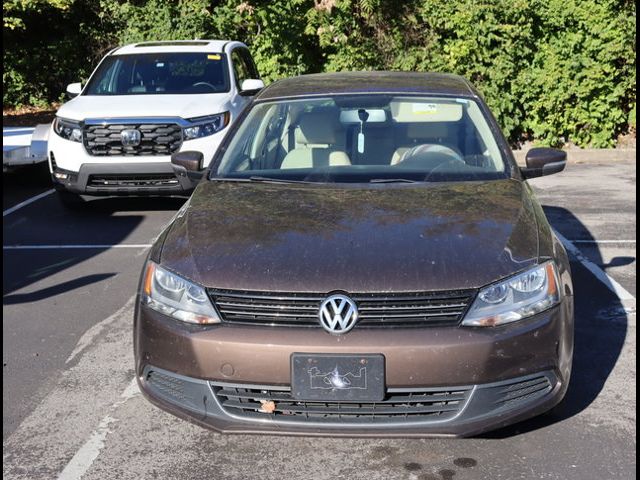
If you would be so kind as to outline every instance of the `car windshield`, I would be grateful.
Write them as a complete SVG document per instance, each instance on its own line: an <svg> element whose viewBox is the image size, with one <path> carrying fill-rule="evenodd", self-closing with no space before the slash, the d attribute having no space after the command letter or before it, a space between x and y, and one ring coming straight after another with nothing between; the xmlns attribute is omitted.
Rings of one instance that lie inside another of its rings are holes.
<svg viewBox="0 0 640 480"><path fill-rule="evenodd" d="M288 181L366 183L485 180L508 178L508 168L485 116L477 103L472 99L417 96L356 95L261 103L256 103L236 132L222 156L212 168L210 179L234 181Z"/></svg>
<svg viewBox="0 0 640 480"><path fill-rule="evenodd" d="M155 53L151 54L115 55L106 58L100 65L88 83L83 95L130 95L153 94L195 94L227 92L230 88L229 74L225 55L218 53Z"/></svg>

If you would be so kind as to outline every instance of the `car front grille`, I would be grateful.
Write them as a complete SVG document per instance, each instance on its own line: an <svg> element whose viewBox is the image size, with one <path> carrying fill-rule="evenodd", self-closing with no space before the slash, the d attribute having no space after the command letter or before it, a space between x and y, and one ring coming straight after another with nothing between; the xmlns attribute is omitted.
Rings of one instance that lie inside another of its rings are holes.
<svg viewBox="0 0 640 480"><path fill-rule="evenodd" d="M289 387L267 386L246 386L214 382L210 382L213 391L223 409L229 414L248 419L270 418L274 420L327 422L344 421L350 423L386 423L396 421L436 421L447 420L455 416L462 410L472 391L472 387L453 387L446 389L397 389L389 388L383 401L371 403L300 401L293 398Z"/></svg>
<svg viewBox="0 0 640 480"><path fill-rule="evenodd" d="M475 294L475 290L460 290L444 292L383 294L355 294L349 295L358 305L359 319L356 327L405 327L450 326L457 325L466 311ZM209 293L224 323L235 324L304 327L319 327L318 313L321 302L326 298L326 294L278 293L268 292L249 292L211 289Z"/></svg>
<svg viewBox="0 0 640 480"><path fill-rule="evenodd" d="M163 123L161 124L123 124L89 125L85 126L83 135L85 148L90 155L97 156L149 156L170 155L179 149L182 143L182 131L179 125L171 123ZM140 145L126 146L122 145L121 132L129 129L137 130L141 133Z"/></svg>
<svg viewBox="0 0 640 480"><path fill-rule="evenodd" d="M174 174L145 174L137 175L115 174L102 174L100 175L90 175L87 184L88 187L121 189L119 188L134 188L138 189L151 188L155 189L160 188L172 188L180 185Z"/></svg>

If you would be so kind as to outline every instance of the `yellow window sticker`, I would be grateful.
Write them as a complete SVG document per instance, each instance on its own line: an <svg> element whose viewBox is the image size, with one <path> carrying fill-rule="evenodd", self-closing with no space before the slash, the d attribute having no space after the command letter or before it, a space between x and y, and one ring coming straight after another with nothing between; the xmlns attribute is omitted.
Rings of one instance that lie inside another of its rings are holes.
<svg viewBox="0 0 640 480"><path fill-rule="evenodd" d="M216 54L210 54L206 57L210 60L220 60L221 58L221 56Z"/></svg>

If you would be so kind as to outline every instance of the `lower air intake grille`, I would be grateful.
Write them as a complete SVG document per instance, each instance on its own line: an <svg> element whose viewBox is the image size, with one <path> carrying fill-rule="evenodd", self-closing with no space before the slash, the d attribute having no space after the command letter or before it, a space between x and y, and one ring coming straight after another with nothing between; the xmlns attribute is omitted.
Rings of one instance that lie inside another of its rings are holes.
<svg viewBox="0 0 640 480"><path fill-rule="evenodd" d="M388 389L384 401L373 403L323 402L313 401L300 401L293 399L289 387L264 386L247 388L237 385L211 382L212 389L223 408L230 414L250 419L267 418L278 420L309 422L329 422L344 421L350 423L387 423L397 421L414 421L445 420L454 417L464 406L471 392L471 387L454 387L445 390L441 389ZM264 402L274 402L265 407Z"/></svg>
<svg viewBox="0 0 640 480"><path fill-rule="evenodd" d="M510 407L521 402L527 402L536 398L544 396L552 390L552 386L550 380L544 375L522 381L518 381L504 385L496 392L498 396L497 407Z"/></svg>
<svg viewBox="0 0 640 480"><path fill-rule="evenodd" d="M173 174L159 174L127 175L103 174L101 175L90 175L86 186L100 188L112 188L116 189L121 188L150 188L175 187L180 184Z"/></svg>

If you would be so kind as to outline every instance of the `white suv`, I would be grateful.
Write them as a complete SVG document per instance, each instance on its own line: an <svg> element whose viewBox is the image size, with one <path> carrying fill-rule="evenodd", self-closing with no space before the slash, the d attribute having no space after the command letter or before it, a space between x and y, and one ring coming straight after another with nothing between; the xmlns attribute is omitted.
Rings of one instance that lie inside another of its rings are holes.
<svg viewBox="0 0 640 480"><path fill-rule="evenodd" d="M74 204L82 200L79 195L112 195L177 194L190 193L193 183L188 177L174 174L170 155L180 151L199 152L200 170L206 168L231 123L255 94L264 86L247 47L242 42L196 40L191 41L149 42L124 46L111 51L99 64L84 87L79 83L70 84L66 91L74 98L60 108L52 125L48 143L49 166L55 186L63 203Z"/></svg>

